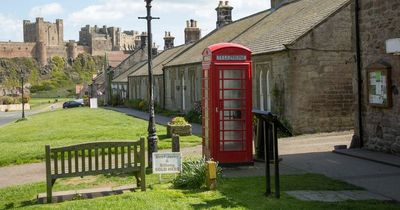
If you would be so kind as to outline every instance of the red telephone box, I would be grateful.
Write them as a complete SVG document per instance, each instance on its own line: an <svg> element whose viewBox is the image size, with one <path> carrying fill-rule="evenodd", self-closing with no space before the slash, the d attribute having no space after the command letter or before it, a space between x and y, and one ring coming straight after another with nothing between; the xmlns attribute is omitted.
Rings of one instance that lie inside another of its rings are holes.
<svg viewBox="0 0 400 210"><path fill-rule="evenodd" d="M222 43L209 46L203 52L202 103L203 137L203 155L208 159L212 158L222 164L253 164L252 149L252 78L251 51L247 48L238 44L226 43Z"/></svg>

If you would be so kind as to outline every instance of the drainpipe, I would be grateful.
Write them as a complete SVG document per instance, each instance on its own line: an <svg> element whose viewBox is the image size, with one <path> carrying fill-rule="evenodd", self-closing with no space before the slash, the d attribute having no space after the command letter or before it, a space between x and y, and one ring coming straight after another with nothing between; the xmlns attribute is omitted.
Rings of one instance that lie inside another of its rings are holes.
<svg viewBox="0 0 400 210"><path fill-rule="evenodd" d="M165 109L166 105L166 91L165 76L165 70L163 66L162 70L163 72L162 76L163 80L163 91L162 95L163 99L163 107L161 108Z"/></svg>
<svg viewBox="0 0 400 210"><path fill-rule="evenodd" d="M360 29L359 20L360 16L359 13L360 7L359 0L355 0L355 18L356 48L356 54L357 76L357 106L358 114L357 112L358 128L358 134L359 134L358 138L359 138L357 143L353 141L351 147L357 147L361 148L364 146L363 137L362 115L362 69L361 65L362 61L361 52L361 44Z"/></svg>

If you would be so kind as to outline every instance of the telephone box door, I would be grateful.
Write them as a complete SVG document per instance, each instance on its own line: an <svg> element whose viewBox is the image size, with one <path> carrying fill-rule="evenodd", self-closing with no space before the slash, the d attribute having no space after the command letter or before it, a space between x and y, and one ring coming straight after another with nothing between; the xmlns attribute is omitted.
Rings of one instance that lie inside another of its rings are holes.
<svg viewBox="0 0 400 210"><path fill-rule="evenodd" d="M217 131L219 142L216 146L218 159L222 162L233 163L248 162L252 161L251 146L251 141L248 137L248 132L252 125L248 126L246 113L250 113L248 109L252 107L245 104L251 104L251 92L246 91L251 89L251 84L249 84L249 65L223 65L221 66L216 66L217 72L218 84L215 85L218 87L218 95L216 103L219 115L216 119Z"/></svg>

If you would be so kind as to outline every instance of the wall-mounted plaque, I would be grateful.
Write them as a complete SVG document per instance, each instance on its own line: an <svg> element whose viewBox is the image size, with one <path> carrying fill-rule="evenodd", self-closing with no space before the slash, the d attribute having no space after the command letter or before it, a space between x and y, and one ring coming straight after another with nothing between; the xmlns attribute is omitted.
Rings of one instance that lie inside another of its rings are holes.
<svg viewBox="0 0 400 210"><path fill-rule="evenodd" d="M368 102L370 106L377 107L388 108L392 106L391 79L391 69L390 65L382 63L376 63L367 67L367 73L368 95Z"/></svg>

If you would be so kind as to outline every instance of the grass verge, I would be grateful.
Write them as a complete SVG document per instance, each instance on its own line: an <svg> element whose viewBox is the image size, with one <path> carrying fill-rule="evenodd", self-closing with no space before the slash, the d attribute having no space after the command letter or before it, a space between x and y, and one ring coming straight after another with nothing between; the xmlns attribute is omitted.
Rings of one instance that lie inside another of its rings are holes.
<svg viewBox="0 0 400 210"><path fill-rule="evenodd" d="M220 182L216 191L205 191L204 189L192 190L187 190L173 189L169 183L163 184L158 184L158 177L155 175L148 175L146 179L149 186L146 192L141 191L128 193L121 195L85 200L78 200L55 204L40 205L36 203L35 196L40 192L45 192L45 187L44 183L33 184L7 188L0 190L0 208L49 209L251 209L314 210L327 209L337 210L341 209L364 210L371 210L380 209L390 210L399 209L400 205L395 203L370 200L362 201L350 201L330 203L305 201L301 201L286 195L284 191L297 190L360 190L357 187L338 181L333 180L321 175L309 174L302 175L291 175L281 176L281 183L282 195L281 199L277 199L263 196L264 188L263 177L234 178L225 179ZM103 176L82 178L64 179L57 181L54 188L56 191L72 189L80 189L89 187L108 186L116 186L126 184L133 182L133 177L127 175L114 177ZM165 177L164 175L164 180L171 180L173 176Z"/></svg>
<svg viewBox="0 0 400 210"><path fill-rule="evenodd" d="M0 127L0 148L2 148L0 155L0 166L15 164L38 162L44 160L44 147L47 143L53 147L70 145L79 143L97 141L120 140L137 140L142 136L147 136L147 121L131 117L124 114L108 110L100 109L78 108L73 109L59 110L51 112L46 112L31 116L28 120L10 124ZM157 126L158 141L158 149L164 149L171 148L171 139L166 137L166 128L163 126ZM181 137L181 147L187 147L201 144L201 138L197 136L189 136L185 137Z"/></svg>

